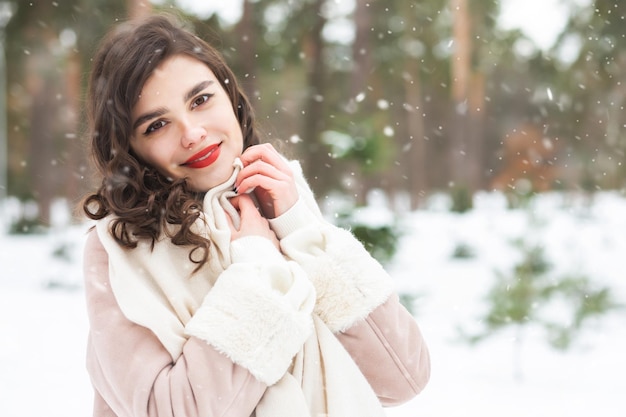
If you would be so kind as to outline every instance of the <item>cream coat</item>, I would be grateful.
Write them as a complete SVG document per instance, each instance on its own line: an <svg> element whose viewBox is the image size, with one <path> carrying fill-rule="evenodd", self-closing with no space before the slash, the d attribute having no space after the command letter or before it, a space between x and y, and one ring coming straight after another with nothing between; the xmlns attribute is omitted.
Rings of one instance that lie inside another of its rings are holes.
<svg viewBox="0 0 626 417"><path fill-rule="evenodd" d="M295 166L302 199L287 213L271 223L281 242L281 253L266 240L252 237L230 242L230 236L223 236L224 213L214 204L220 193L207 194L204 204L207 209L208 236L215 242L210 265L191 277L185 250L171 245L167 239L159 241L152 252L146 244L131 251L123 251L109 236L106 221L98 223L98 236L89 237L85 266L91 327L88 364L96 392L96 415L197 415L229 415L247 417L256 409L257 416L324 415L335 417L379 415L377 397L384 403L406 400L421 390L429 376L428 354L414 321L392 295L389 277L350 234L323 221L308 187ZM144 365L160 357L160 366L141 366L133 360L133 353L142 355ZM140 389L131 396L129 384ZM115 371L123 363L123 376ZM164 364L163 351L171 358ZM404 336L400 324L406 327Z"/></svg>

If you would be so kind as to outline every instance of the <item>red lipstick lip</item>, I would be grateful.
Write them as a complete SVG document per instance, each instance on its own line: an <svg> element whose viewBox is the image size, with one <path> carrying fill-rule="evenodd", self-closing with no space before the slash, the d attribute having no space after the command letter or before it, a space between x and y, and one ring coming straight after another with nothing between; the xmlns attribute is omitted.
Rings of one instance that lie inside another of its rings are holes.
<svg viewBox="0 0 626 417"><path fill-rule="evenodd" d="M208 166L215 162L218 158L220 153L220 149L221 142L216 144L209 146L198 152L188 159L185 163L181 164L186 167L193 168L203 168Z"/></svg>

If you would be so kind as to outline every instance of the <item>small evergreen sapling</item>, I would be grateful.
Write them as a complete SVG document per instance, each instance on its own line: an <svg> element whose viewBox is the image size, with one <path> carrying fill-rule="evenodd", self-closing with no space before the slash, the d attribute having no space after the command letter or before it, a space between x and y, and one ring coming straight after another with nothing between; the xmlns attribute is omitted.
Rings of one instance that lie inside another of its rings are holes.
<svg viewBox="0 0 626 417"><path fill-rule="evenodd" d="M480 331L473 334L460 329L463 338L471 344L475 344L506 329L514 328L515 332L514 357L514 376L521 380L521 348L525 338L525 330L530 326L538 326L546 331L548 343L555 349L565 350L570 347L579 333L592 318L597 318L619 306L612 296L609 287L595 287L586 275L552 277L552 266L546 258L544 249L540 246L527 244L522 239L515 243L522 253L521 259L512 269L510 273L496 272L496 280L486 296L487 310L480 321L484 328ZM554 318L554 314L557 310L560 317L565 317L565 321Z"/></svg>

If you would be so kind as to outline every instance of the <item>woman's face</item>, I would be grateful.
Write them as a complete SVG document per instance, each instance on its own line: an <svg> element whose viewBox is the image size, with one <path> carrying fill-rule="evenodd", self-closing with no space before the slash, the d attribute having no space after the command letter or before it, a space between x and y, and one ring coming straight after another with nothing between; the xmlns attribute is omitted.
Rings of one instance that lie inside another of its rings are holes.
<svg viewBox="0 0 626 417"><path fill-rule="evenodd" d="M228 96L211 70L202 62L185 55L175 55L161 63L143 86L139 100L132 110L132 129L131 148L146 162L154 167L165 176L174 179L186 178L188 183L193 190L203 192L226 181L233 172L233 160L243 152L243 139L240 126Z"/></svg>

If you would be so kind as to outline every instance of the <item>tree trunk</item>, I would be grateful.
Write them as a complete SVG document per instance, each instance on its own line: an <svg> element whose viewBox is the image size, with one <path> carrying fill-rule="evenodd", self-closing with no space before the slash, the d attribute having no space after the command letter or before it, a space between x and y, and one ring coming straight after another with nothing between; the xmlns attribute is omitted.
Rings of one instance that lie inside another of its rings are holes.
<svg viewBox="0 0 626 417"><path fill-rule="evenodd" d="M351 75L350 94L351 105L359 115L372 115L371 106L367 106L370 100L365 100L360 103L361 108L357 110L357 104L355 99L358 95L367 91L368 83L368 77L373 67L372 52L372 47L369 34L372 28L371 9L371 0L356 0L354 16L355 30L355 40L352 46L352 59L354 64L354 68ZM374 186L372 179L363 173L358 165L353 170L358 172L354 179L353 191L357 205L365 205L368 193Z"/></svg>
<svg viewBox="0 0 626 417"><path fill-rule="evenodd" d="M235 30L235 34L238 44L237 51L237 57L243 75L240 79L243 88L249 98L254 97L257 92L256 77L255 78L257 65L255 58L255 45L254 41L255 37L254 5L251 0L244 0L243 5L243 10L241 19L237 24Z"/></svg>
<svg viewBox="0 0 626 417"><path fill-rule="evenodd" d="M320 141L320 135L324 129L323 99L325 90L325 66L323 60L323 46L322 31L326 22L321 12L325 0L315 0L311 5L311 11L310 16L314 16L315 23L304 40L303 48L306 58L306 75L308 92L305 107L302 138L305 149L302 160L305 172L314 189L326 191L330 188L331 176L327 174L332 162Z"/></svg>
<svg viewBox="0 0 626 417"><path fill-rule="evenodd" d="M468 139L469 117L469 85L471 74L471 27L468 0L451 0L451 7L453 15L453 28L454 50L451 65L451 85L452 97L450 151L449 165L451 178L455 185L459 187L472 187L468 182L467 156L468 150L467 143Z"/></svg>
<svg viewBox="0 0 626 417"><path fill-rule="evenodd" d="M405 104L403 110L405 123L408 135L407 141L401 149L402 163L403 170L407 178L410 201L410 209L415 210L420 206L425 197L428 186L427 182L426 143L424 137L424 122L422 114L423 108L420 85L419 64L416 59L408 59L405 64L406 75L408 76L405 82Z"/></svg>
<svg viewBox="0 0 626 417"><path fill-rule="evenodd" d="M427 179L426 146L424 120L422 114L424 113L421 88L420 65L417 57L407 56L404 62L403 84L404 88L404 104L401 109L407 134L405 143L400 147L402 172L405 173L408 185L409 200L410 210L416 210L421 204L425 197L428 186ZM404 2L404 15L409 17L413 13L410 2Z"/></svg>
<svg viewBox="0 0 626 417"><path fill-rule="evenodd" d="M152 10L152 6L149 0L127 0L127 5L128 15L131 20L136 20L150 15Z"/></svg>
<svg viewBox="0 0 626 417"><path fill-rule="evenodd" d="M56 151L55 119L58 113L50 110L55 108L57 104L54 99L57 95L53 80L45 79L36 84L36 89L30 94L33 98L30 121L31 125L30 136L30 159L29 163L31 176L33 183L33 193L38 205L39 223L45 226L50 226L52 201L56 193L57 166Z"/></svg>
<svg viewBox="0 0 626 417"><path fill-rule="evenodd" d="M470 131L467 161L468 165L468 176L470 179L470 186L472 190L485 189L487 186L487 177L484 170L485 164L485 118L486 114L485 91L485 75L481 72L473 72L470 90L469 105L469 133Z"/></svg>
<svg viewBox="0 0 626 417"><path fill-rule="evenodd" d="M83 147L80 142L79 127L81 76L81 62L79 54L74 51L70 51L67 61L67 66L65 70L65 116L63 119L65 131L63 145L65 152L65 187L64 194L70 202L77 202L82 195L87 191L87 185L82 180L86 170L86 156L83 151Z"/></svg>
<svg viewBox="0 0 626 417"><path fill-rule="evenodd" d="M366 89L368 75L372 68L372 56L371 43L369 38L369 34L372 28L370 12L370 0L356 0L354 16L355 30L355 40L352 47L352 57L354 65L354 69L351 75L351 87L350 85L351 98L355 97Z"/></svg>

